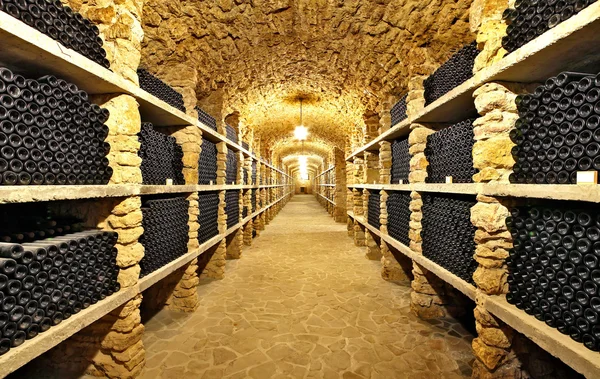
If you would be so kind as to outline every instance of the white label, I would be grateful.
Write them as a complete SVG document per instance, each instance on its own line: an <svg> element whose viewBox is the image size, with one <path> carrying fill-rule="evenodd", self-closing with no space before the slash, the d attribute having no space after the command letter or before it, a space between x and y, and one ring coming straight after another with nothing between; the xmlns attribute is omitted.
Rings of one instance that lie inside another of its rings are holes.
<svg viewBox="0 0 600 379"><path fill-rule="evenodd" d="M213 181L211 179L209 183L211 185L213 185Z"/></svg>
<svg viewBox="0 0 600 379"><path fill-rule="evenodd" d="M578 171L577 174L577 184L597 184L597 171Z"/></svg>
<svg viewBox="0 0 600 379"><path fill-rule="evenodd" d="M173 185L173 180L169 178L167 179L166 180L166 185Z"/></svg>
<svg viewBox="0 0 600 379"><path fill-rule="evenodd" d="M404 184L403 181L404 183L403 179L400 179L398 184Z"/></svg>
<svg viewBox="0 0 600 379"><path fill-rule="evenodd" d="M446 176L446 180L445 182L446 184L450 184L453 183L453 179L452 176Z"/></svg>

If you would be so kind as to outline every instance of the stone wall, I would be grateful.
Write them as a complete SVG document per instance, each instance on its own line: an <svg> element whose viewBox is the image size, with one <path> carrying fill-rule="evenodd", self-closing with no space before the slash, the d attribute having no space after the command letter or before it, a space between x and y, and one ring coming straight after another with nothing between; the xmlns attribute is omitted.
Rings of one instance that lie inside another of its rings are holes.
<svg viewBox="0 0 600 379"><path fill-rule="evenodd" d="M138 83L137 71L141 56L141 44L144 37L144 31L142 27L142 8L145 0L61 0L62 3L69 6L74 10L80 13L98 27L100 31L100 36L104 42L103 46L106 51L111 70L134 83Z"/></svg>

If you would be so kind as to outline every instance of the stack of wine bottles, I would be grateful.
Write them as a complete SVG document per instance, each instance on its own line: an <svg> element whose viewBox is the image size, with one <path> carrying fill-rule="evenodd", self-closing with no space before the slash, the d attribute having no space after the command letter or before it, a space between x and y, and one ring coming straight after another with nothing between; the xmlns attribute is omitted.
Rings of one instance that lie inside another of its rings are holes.
<svg viewBox="0 0 600 379"><path fill-rule="evenodd" d="M474 142L474 136L472 124L474 120L465 120L450 127L443 129L428 136L425 152L429 164L427 168L428 176L425 181L428 183L445 183L447 176L452 176L454 183L472 183L472 176L477 172L473 167L472 151Z"/></svg>
<svg viewBox="0 0 600 379"><path fill-rule="evenodd" d="M393 184L398 184L401 179L407 185L410 171L410 162L411 156L409 152L408 138L402 138L394 141L391 146L392 152L392 159L391 182Z"/></svg>
<svg viewBox="0 0 600 379"><path fill-rule="evenodd" d="M585 209L578 209L569 204L558 202L549 202L541 206L521 206L510 209L511 216L507 218L506 223L513 238L513 248L507 261L509 272L507 301L577 341L582 342L589 350L600 351L600 270L599 266L600 248L600 208L596 205L587 204Z"/></svg>
<svg viewBox="0 0 600 379"><path fill-rule="evenodd" d="M180 93L176 91L170 86L146 70L144 69L138 69L137 72L138 75L140 88L148 92L175 108L186 113L186 109L184 105L183 97Z"/></svg>
<svg viewBox="0 0 600 379"><path fill-rule="evenodd" d="M225 200L226 204L225 209L227 216L227 228L231 228L240 222L240 211L239 202L240 190L227 190L225 196Z"/></svg>
<svg viewBox="0 0 600 379"><path fill-rule="evenodd" d="M391 125L394 126L402 121L407 118L407 105L406 101L408 93L406 94L390 109L391 119Z"/></svg>
<svg viewBox="0 0 600 379"><path fill-rule="evenodd" d="M243 174L244 185L250 185L251 183L251 170L244 164L242 168L243 168L244 176Z"/></svg>
<svg viewBox="0 0 600 379"><path fill-rule="evenodd" d="M251 184L253 185L257 185L257 161L253 160L252 163L252 169L251 180L252 178Z"/></svg>
<svg viewBox="0 0 600 379"><path fill-rule="evenodd" d="M256 212L258 210L257 205L257 189L252 189L251 196L252 212Z"/></svg>
<svg viewBox="0 0 600 379"><path fill-rule="evenodd" d="M238 153L232 150L228 150L227 154L226 167L226 184L235 184L237 180L238 160Z"/></svg>
<svg viewBox="0 0 600 379"><path fill-rule="evenodd" d="M367 219L369 224L378 230L380 227L380 191L369 190L368 206L368 210ZM334 199L329 199L332 200Z"/></svg>
<svg viewBox="0 0 600 379"><path fill-rule="evenodd" d="M57 233L50 239L43 239L21 244L0 242L0 296L2 300L0 310L0 355L6 353L10 348L19 346L27 339L33 338L82 310L120 290L117 280L119 269L116 264L117 250L115 246L118 233L99 230L89 230L71 234Z"/></svg>
<svg viewBox="0 0 600 379"><path fill-rule="evenodd" d="M600 77L582 73L563 72L557 76L549 78L544 85L538 86L532 94L517 96L516 101L520 116L510 134L511 139L516 145L512 151L516 163L509 178L511 183L519 183L576 184L577 171L600 170Z"/></svg>
<svg viewBox="0 0 600 379"><path fill-rule="evenodd" d="M189 203L184 197L153 197L144 199L142 207L143 219L142 224L144 231L143 235L139 239L145 250L144 256L140 263L141 272L140 277L146 276L165 265L188 252L189 227L188 224L189 217L188 213Z"/></svg>
<svg viewBox="0 0 600 379"><path fill-rule="evenodd" d="M461 49L451 57L448 61L443 64L432 74L424 81L425 99L425 106L433 102L472 77L474 64L475 59L479 53L476 42L474 42Z"/></svg>
<svg viewBox="0 0 600 379"><path fill-rule="evenodd" d="M509 8L504 11L503 17L508 26L506 30L507 35L502 40L502 45L509 53L521 47L530 41L541 35L548 30L554 28L560 23L570 18L584 9L597 0L554 1L520 0L515 3L515 8Z"/></svg>
<svg viewBox="0 0 600 379"><path fill-rule="evenodd" d="M248 142L244 141L243 142L242 140L241 145L244 149L249 150L249 146Z"/></svg>
<svg viewBox="0 0 600 379"><path fill-rule="evenodd" d="M205 242L219 234L218 227L219 194L216 190L215 192L199 192L198 197L199 208L198 223L199 223L198 238L199 243Z"/></svg>
<svg viewBox="0 0 600 379"><path fill-rule="evenodd" d="M476 204L474 197L449 194L438 194L434 195L423 195L422 220L422 231L421 231L423 255L445 268L469 283L473 283L472 277L478 265L473 256L475 249L474 237L476 229L470 221L470 208Z"/></svg>
<svg viewBox="0 0 600 379"><path fill-rule="evenodd" d="M0 10L20 20L44 34L79 53L106 68L110 68L110 63L106 58L107 54L103 47L103 41L99 34L99 29L80 14L69 7L62 5L60 1L30 0L5 0L0 3Z"/></svg>
<svg viewBox="0 0 600 379"><path fill-rule="evenodd" d="M226 124L225 126L226 128L226 137L230 140L236 143L238 143L238 135L236 129L231 126Z"/></svg>
<svg viewBox="0 0 600 379"><path fill-rule="evenodd" d="M142 173L143 184L156 185L164 185L167 179L173 179L173 184L180 185L186 184L182 173L183 167L183 152L181 147L176 142L175 138L156 131L151 123L142 123L141 130L138 136L141 145L138 154L142 159L141 169Z"/></svg>
<svg viewBox="0 0 600 379"><path fill-rule="evenodd" d="M198 184L208 185L212 183L212 184L216 184L217 174L217 151L216 144L210 141L205 138L202 138L201 152L199 156L198 166L199 180Z"/></svg>
<svg viewBox="0 0 600 379"><path fill-rule="evenodd" d="M391 191L387 201L388 223L387 228L390 236L407 246L410 246L409 231L409 227L411 212L409 208L411 199L409 192Z"/></svg>
<svg viewBox="0 0 600 379"><path fill-rule="evenodd" d="M111 147L104 141L108 134L108 127L103 123L108 120L109 114L107 110L89 102L87 93L78 89L75 85L50 75L42 77L37 80L27 79L4 68L0 68L0 182L5 185L78 184L107 184L113 174L106 157Z"/></svg>
<svg viewBox="0 0 600 379"><path fill-rule="evenodd" d="M246 202L245 195L244 196L242 212L242 219L245 219L250 213L249 207L248 206Z"/></svg>
<svg viewBox="0 0 600 379"><path fill-rule="evenodd" d="M194 106L196 107L194 108L197 112L198 116L198 120L204 124L205 125L216 131L217 131L217 127L215 118L210 115L198 106Z"/></svg>

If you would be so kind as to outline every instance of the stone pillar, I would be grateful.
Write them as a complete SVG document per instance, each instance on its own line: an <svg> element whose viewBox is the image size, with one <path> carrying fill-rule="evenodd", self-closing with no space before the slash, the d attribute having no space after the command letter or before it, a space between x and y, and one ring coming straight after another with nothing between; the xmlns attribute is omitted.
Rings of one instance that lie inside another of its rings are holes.
<svg viewBox="0 0 600 379"><path fill-rule="evenodd" d="M460 313L460 307L454 304L458 298L454 294L454 289L424 268L418 264L413 262L413 274L414 278L411 284L412 291L411 296L411 309L418 317L426 319L444 317L450 314ZM410 183L424 183L427 175L426 169L428 164L424 151L426 146L426 137L434 132L431 128L419 124L413 124L408 140L411 157L409 179ZM422 254L421 224L423 203L420 193L412 191L409 208L412 212L409 227L410 249L419 254Z"/></svg>
<svg viewBox="0 0 600 379"><path fill-rule="evenodd" d="M353 178L352 183L355 184L365 184L364 180L365 178L365 173L364 175L365 168L364 159L360 158L357 156L355 156L352 168L353 168Z"/></svg>
<svg viewBox="0 0 600 379"><path fill-rule="evenodd" d="M342 150L336 148L334 152L335 166L335 176L334 201L335 205L333 215L336 222L345 222L347 219L347 197L348 191L346 181L346 163L344 153Z"/></svg>
<svg viewBox="0 0 600 379"><path fill-rule="evenodd" d="M87 0L60 0L63 4L67 5L97 26L100 32L100 36L103 40L103 47L107 54L107 58L110 63L110 69L133 83L138 84L137 70L141 57L141 44L144 37L144 32L141 24L143 0L104 2L98 2Z"/></svg>
<svg viewBox="0 0 600 379"><path fill-rule="evenodd" d="M424 76L414 76L409 79L408 84L408 92L406 101L407 105L407 111L406 113L409 118L415 116L425 108L425 104L423 81L428 77Z"/></svg>
<svg viewBox="0 0 600 379"><path fill-rule="evenodd" d="M252 220L249 220L245 225L243 231L243 244L247 246L251 246L252 242L253 228L254 224Z"/></svg>
<svg viewBox="0 0 600 379"><path fill-rule="evenodd" d="M380 232L383 234L388 234L388 220L387 201L389 197L387 191L383 190L380 193Z"/></svg>
<svg viewBox="0 0 600 379"><path fill-rule="evenodd" d="M354 242L355 246L365 246L366 244L365 228L359 222L355 220L354 223Z"/></svg>
<svg viewBox="0 0 600 379"><path fill-rule="evenodd" d="M379 160L378 154L366 151L365 150L364 155L365 168L363 173L364 177L362 183L369 184L373 184L378 183L379 179L380 179Z"/></svg>
<svg viewBox="0 0 600 379"><path fill-rule="evenodd" d="M226 259L237 259L241 258L242 253L243 239L243 231L241 227L233 233L229 235L227 239L228 241L226 252Z"/></svg>
<svg viewBox="0 0 600 379"><path fill-rule="evenodd" d="M413 279L410 273L412 269L412 261L394 248L386 243L382 238L380 247L382 258L381 256L382 269L381 273L382 279L389 281L409 281Z"/></svg>
<svg viewBox="0 0 600 379"><path fill-rule="evenodd" d="M536 85L530 85L502 82L485 84L473 93L476 108L481 116L474 123L474 134L473 159L474 165L479 171L473 178L475 182L499 182L508 183L508 177L512 172L512 168L515 163L511 153L514 143L510 140L509 133L513 129L518 116L515 100L517 95L533 89Z"/></svg>
<svg viewBox="0 0 600 379"><path fill-rule="evenodd" d="M378 142L380 146L379 157L379 184L391 184L391 179L392 157L391 143L387 141Z"/></svg>
<svg viewBox="0 0 600 379"><path fill-rule="evenodd" d="M506 31L507 25L502 18L502 13L508 6L511 1L507 0L476 0L472 2L469 16L469 20L471 32L476 35L476 39L480 52L476 58L473 71L475 73L500 61L508 52L502 46L502 37L506 35Z"/></svg>
<svg viewBox="0 0 600 379"><path fill-rule="evenodd" d="M199 179L198 174L199 159L201 151L202 139L202 132L197 126L191 125L190 126L180 127L171 127L166 130L176 139L176 141L182 148L184 157L182 158L183 168L182 172L185 179L185 184L192 185L198 184Z"/></svg>
<svg viewBox="0 0 600 379"><path fill-rule="evenodd" d="M349 237L354 237L354 222L352 218L348 217L347 222L347 232Z"/></svg>
<svg viewBox="0 0 600 379"><path fill-rule="evenodd" d="M139 295L84 329L56 347L47 354L48 364L66 373L75 371L79 374L84 373L88 375L115 378L132 378L138 376L145 364L145 352L141 338L144 328L141 323L139 307L143 296ZM117 263L120 269L118 280L123 290L137 285L140 272L139 262L144 257L144 247L137 241L143 232L142 224L141 197L134 196L126 198L102 200L106 203L97 200L59 205L65 214L85 214L86 226L115 231L119 234L116 246L118 250Z"/></svg>
<svg viewBox="0 0 600 379"><path fill-rule="evenodd" d="M367 248L365 257L370 260L376 260L380 261L382 257L379 242L379 238L367 229L365 232L365 244Z"/></svg>
<svg viewBox="0 0 600 379"><path fill-rule="evenodd" d="M92 97L92 101L102 107L108 109L110 115L106 124L109 129L109 133L106 140L110 145L110 151L108 155L109 164L113 171L109 184L142 184L141 163L141 158L137 155L140 148L140 143L137 135L141 129L141 119L138 108L138 104L135 98L128 95L108 94L106 95L98 95Z"/></svg>
<svg viewBox="0 0 600 379"><path fill-rule="evenodd" d="M386 96L380 103L378 108L379 118L379 135L387 131L391 128L391 116L390 111L395 103L395 98L392 96Z"/></svg>
<svg viewBox="0 0 600 379"><path fill-rule="evenodd" d="M227 146L225 142L221 142L216 144L217 150L217 180L216 185L226 185L226 170L227 154L228 150Z"/></svg>

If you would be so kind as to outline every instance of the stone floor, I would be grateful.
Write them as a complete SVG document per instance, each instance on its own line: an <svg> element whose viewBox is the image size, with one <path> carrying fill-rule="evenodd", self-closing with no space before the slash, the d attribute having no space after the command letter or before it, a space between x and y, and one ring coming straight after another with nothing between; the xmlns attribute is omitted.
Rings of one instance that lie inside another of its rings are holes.
<svg viewBox="0 0 600 379"><path fill-rule="evenodd" d="M191 315L162 310L147 321L144 342L147 349L147 365L141 378L252 378L256 379L279 378L429 378L470 378L472 356L470 343L473 336L454 320L426 322L418 319L409 312L410 286L387 282L380 278L380 262L365 260L365 250L354 246L347 234L345 224L336 224L311 195L296 195L253 243L253 247L245 247L241 260L227 262L225 280L203 282L199 288L201 307Z"/></svg>

